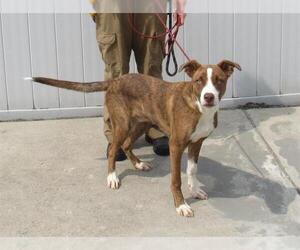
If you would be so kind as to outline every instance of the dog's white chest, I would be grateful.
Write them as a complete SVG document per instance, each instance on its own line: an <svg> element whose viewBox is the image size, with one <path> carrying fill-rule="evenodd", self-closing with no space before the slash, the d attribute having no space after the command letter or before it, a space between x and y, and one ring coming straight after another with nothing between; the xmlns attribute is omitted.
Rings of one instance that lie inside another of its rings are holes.
<svg viewBox="0 0 300 250"><path fill-rule="evenodd" d="M202 138L206 138L207 137L211 134L215 127L214 126L214 118L215 112L211 113L203 113L199 120L194 132L193 133L191 136L191 140L192 142L196 142Z"/></svg>

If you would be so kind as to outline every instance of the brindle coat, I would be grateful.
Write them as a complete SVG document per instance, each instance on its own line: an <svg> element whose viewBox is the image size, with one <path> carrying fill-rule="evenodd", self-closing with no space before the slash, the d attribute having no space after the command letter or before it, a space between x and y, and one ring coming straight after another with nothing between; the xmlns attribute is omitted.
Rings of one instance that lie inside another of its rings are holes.
<svg viewBox="0 0 300 250"><path fill-rule="evenodd" d="M178 213L185 216L192 216L193 212L185 202L181 189L181 162L182 154L187 146L189 159L196 164L202 144L206 137L200 138L195 142L191 142L191 136L194 132L204 112L199 100L202 90L210 80L219 94L218 99L220 100L225 93L227 80L233 72L234 68L241 70L239 65L229 61L225 60L217 65L201 65L195 61L188 62L181 67L193 80L189 82L170 83L162 80L145 75L137 74L128 74L123 76L118 79L104 82L82 83L77 83L38 77L33 78L34 81L53 86L85 92L106 91L106 104L110 115L113 135L113 142L110 148L108 156L108 185L112 188L119 188L119 181L115 172L115 156L120 147L124 150L128 158L137 169L145 170L149 170L150 166L146 163L141 162L132 152L132 146L136 139L142 135L149 127L153 126L157 127L169 137L171 168L171 188ZM199 192L196 198L207 199L207 195L203 191ZM214 127L217 127L217 109L215 109L213 119ZM211 68L213 73L210 79L208 79L207 68ZM204 110L210 110L209 107Z"/></svg>

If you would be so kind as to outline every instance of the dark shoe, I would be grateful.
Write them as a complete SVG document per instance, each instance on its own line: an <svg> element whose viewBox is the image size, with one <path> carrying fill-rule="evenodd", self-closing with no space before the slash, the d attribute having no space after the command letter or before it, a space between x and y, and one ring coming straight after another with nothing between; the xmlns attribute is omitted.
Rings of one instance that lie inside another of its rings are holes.
<svg viewBox="0 0 300 250"><path fill-rule="evenodd" d="M127 159L127 157L123 150L121 149L119 149L116 155L116 159L114 160L119 161L123 161ZM107 148L107 152L106 155L108 159L108 155L109 149L111 145L112 144L108 144Z"/></svg>
<svg viewBox="0 0 300 250"><path fill-rule="evenodd" d="M154 139L150 139L152 140L153 150L155 153L156 154L162 156L168 156L169 154L169 141L167 137L160 137L162 138Z"/></svg>

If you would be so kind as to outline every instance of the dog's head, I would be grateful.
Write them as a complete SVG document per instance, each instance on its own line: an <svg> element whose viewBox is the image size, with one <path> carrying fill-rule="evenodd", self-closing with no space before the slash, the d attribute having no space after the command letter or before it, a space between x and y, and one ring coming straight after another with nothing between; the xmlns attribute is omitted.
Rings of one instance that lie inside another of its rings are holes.
<svg viewBox="0 0 300 250"><path fill-rule="evenodd" d="M234 71L235 68L241 71L241 68L239 64L226 60L221 61L218 65L200 65L197 61L193 60L181 66L180 71L184 70L192 79L194 82L198 83L201 87L201 92L199 100L202 107L210 108L213 107L218 107L219 103L221 99L225 93L226 89L227 81Z"/></svg>

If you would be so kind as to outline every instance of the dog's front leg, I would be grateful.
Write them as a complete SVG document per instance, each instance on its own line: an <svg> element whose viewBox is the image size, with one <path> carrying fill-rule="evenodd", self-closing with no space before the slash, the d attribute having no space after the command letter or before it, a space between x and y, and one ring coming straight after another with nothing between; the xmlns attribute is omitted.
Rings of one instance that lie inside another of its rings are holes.
<svg viewBox="0 0 300 250"><path fill-rule="evenodd" d="M199 141L194 143L190 143L188 147L188 163L187 167L188 185L190 191L193 198L201 199L202 200L206 200L208 199L208 195L201 189L201 185L198 179L197 178L197 164L199 155L203 142L206 139L200 139Z"/></svg>
<svg viewBox="0 0 300 250"><path fill-rule="evenodd" d="M181 160L184 149L185 148L181 145L173 141L170 141L170 148L171 170L171 188L177 213L182 216L189 217L193 216L193 211L189 205L185 202L181 189Z"/></svg>

